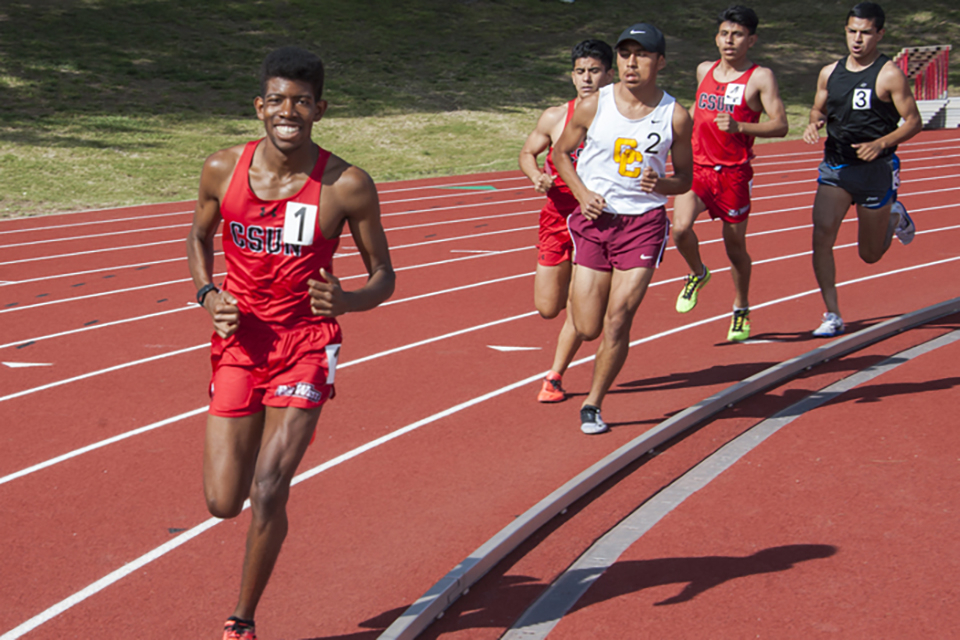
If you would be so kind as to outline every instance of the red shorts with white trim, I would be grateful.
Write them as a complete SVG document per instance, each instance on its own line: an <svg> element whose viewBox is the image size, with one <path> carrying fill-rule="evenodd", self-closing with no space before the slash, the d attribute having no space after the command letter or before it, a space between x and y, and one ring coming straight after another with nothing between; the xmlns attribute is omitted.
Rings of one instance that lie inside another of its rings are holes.
<svg viewBox="0 0 960 640"><path fill-rule="evenodd" d="M597 271L626 270L637 268L655 268L660 264L667 244L669 225L664 206L638 215L631 215L604 213L595 220L586 219L578 209L568 217L568 224L575 247L574 263Z"/></svg>
<svg viewBox="0 0 960 640"><path fill-rule="evenodd" d="M575 199L572 206L564 212L559 211L553 199L548 199L540 214L538 238L538 264L545 266L555 266L572 259L573 245L567 225L567 216L576 204Z"/></svg>
<svg viewBox="0 0 960 640"><path fill-rule="evenodd" d="M751 208L751 199L753 168L748 164L729 166L712 166L695 164L692 191L703 201L711 218L735 224L745 220Z"/></svg>
<svg viewBox="0 0 960 640"><path fill-rule="evenodd" d="M210 415L225 417L241 417L257 413L267 406L312 409L320 406L335 395L334 381L341 340L340 326L335 322L308 323L289 328L264 323L244 314L237 333L225 340L214 334L211 347L212 374L210 388Z"/></svg>

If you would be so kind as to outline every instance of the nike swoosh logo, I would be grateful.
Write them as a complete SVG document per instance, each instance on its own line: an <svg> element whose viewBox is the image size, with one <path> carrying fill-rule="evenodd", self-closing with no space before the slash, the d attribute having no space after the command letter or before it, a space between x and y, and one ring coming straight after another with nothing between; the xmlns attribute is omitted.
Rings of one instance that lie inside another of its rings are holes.
<svg viewBox="0 0 960 640"><path fill-rule="evenodd" d="M633 34L646 34L646 31L637 31L631 30L630 33Z"/></svg>
<svg viewBox="0 0 960 640"><path fill-rule="evenodd" d="M648 256L644 254L641 254L641 259L646 260L648 260L653 259L653 256Z"/></svg>

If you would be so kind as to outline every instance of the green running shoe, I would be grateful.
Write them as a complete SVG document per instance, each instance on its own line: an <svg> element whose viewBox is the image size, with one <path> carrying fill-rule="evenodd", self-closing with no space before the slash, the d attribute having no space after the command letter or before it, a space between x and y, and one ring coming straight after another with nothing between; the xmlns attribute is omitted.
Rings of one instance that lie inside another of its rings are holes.
<svg viewBox="0 0 960 640"><path fill-rule="evenodd" d="M734 310L728 334L728 341L735 342L740 342L749 338L750 334L749 308Z"/></svg>
<svg viewBox="0 0 960 640"><path fill-rule="evenodd" d="M700 276L694 275L688 275L683 289L678 297L676 304L676 310L680 313L686 313L694 309L697 303L698 291L709 282L711 275L709 269L704 266L704 275Z"/></svg>

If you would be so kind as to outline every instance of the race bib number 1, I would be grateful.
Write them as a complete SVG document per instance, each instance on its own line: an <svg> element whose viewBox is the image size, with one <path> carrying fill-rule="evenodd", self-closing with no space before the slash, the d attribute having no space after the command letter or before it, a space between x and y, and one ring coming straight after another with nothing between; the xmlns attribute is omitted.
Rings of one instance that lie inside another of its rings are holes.
<svg viewBox="0 0 960 640"><path fill-rule="evenodd" d="M288 202L285 209L283 232L283 243L293 245L312 245L314 241L318 207L314 205L292 202Z"/></svg>

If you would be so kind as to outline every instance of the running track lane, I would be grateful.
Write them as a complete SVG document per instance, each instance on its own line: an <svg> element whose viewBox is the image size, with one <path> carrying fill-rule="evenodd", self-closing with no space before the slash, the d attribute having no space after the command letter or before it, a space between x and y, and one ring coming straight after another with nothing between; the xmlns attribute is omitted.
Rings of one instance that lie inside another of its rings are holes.
<svg viewBox="0 0 960 640"><path fill-rule="evenodd" d="M482 410L468 410L444 422L443 428L431 425L297 487L294 504L301 500L299 517L316 523L322 539L300 538L300 552L280 557L285 570L281 579L281 567L268 593L271 605L265 599L261 625L263 635L310 638L319 635L365 633L363 629L377 628L381 622L358 628L361 621L401 607L452 565L448 561L462 556L463 550L475 548L484 531L496 531L515 506L529 505L603 451L614 448L620 430L625 440L637 423L654 421L674 407L697 400L732 376L746 374L758 360L756 350L764 350L763 359L801 351L802 345L790 342L744 347L713 346L725 331L725 319L680 333L682 340L658 352L650 345L646 371L632 370L633 378L622 376L621 380L642 380L672 378L657 394L619 394L607 404L612 414L619 410L628 417L610 437L587 443L570 429L571 417L575 422L575 407L570 403L549 409L553 417L560 411L564 417L548 419L547 424L530 424L546 419L544 408L528 403L534 385L529 385L484 406ZM342 396L325 411L324 424L360 424L360 430L389 423L392 405L416 414L418 403L436 403L436 393L424 394L422 388L447 389L450 396L475 397L477 387L488 391L496 381L523 379L517 372L537 373L545 368L545 353L519 352L506 356L488 353L483 339L422 351L428 363L419 362L415 350L375 371L344 369L341 376ZM106 628L132 632L154 613L139 611L135 619L126 620L121 604L127 596L136 599L138 588L131 586L147 579L161 599L173 596L185 613L183 633L193 636L217 625L210 622L210 609L230 608L236 579L224 579L216 568L235 565L244 526L242 522L223 524L181 548L187 556L175 552L80 605L35 631L36 638L55 632L59 624L75 625L85 619L111 622ZM489 293L482 287L466 296L451 295L421 314L396 304L391 320L401 317L401 312L421 318L420 324L437 325L454 320L455 311L469 309L469 304L487 310L516 298L529 309L529 278L525 287L517 283L488 287ZM196 419L181 428L157 432L162 441L146 439L131 452L120 447L102 450L103 455L132 457L145 452L165 461L157 466L158 478L169 478L176 474L176 457L183 451L196 451L196 432L203 419ZM921 306L925 294L913 285L925 279L909 272L900 277L911 283L901 300L882 300L886 287L877 281L869 281L840 291L849 316L857 308L895 313L901 302L906 309ZM691 371L683 362L670 361L678 346L691 341L719 357L715 366L701 370L721 375L711 383L708 372L695 387L687 387L680 372ZM782 338L797 340L810 326L811 297L783 304L779 307L794 305L780 322L780 312L754 312L768 325L776 325ZM678 318L665 313L652 317L651 308L671 309L676 284L651 289L651 298L644 303L643 335L659 327L679 326ZM549 352L557 325L532 319L520 322L521 329L515 332L512 324L496 334L531 342L534 338ZM155 503L165 510L165 503L192 504L202 513L197 484L190 495L187 481L172 485L173 494ZM357 346L362 346L361 335L380 341L375 314L354 317ZM729 304L719 286L710 304L695 313L700 321L723 312ZM808 258L773 273L781 295L791 274L808 273ZM352 439L363 440L363 434L345 433L343 429L330 431L325 446L343 449ZM587 365L570 372L573 388L585 389L589 373ZM397 400L372 409L364 409L364 402L374 390L380 395ZM184 456L181 476L199 478L196 460ZM658 280L679 276L683 270L676 259L668 262ZM443 522L453 514L453 525L444 526L453 536L437 539L436 523ZM327 455L317 447L309 453L304 469ZM955 240L939 248L939 242L926 243L931 253L948 253ZM796 232L796 252L805 251L809 234ZM468 381L462 375L464 357L476 364ZM92 548L110 548L110 539L92 539ZM90 477L90 471L85 462L74 470L78 477ZM137 513L136 494L121 506ZM1 625L5 628L21 622L30 611L19 612L19 619ZM372 593L359 585L380 579ZM885 268L898 249L894 247L879 267ZM518 424L529 424L528 432L517 438ZM55 497L45 507L52 512L60 508ZM337 553L316 553L317 546L336 549ZM194 568L184 583L184 561ZM712 225L703 225L702 239L715 230ZM173 609L158 601L157 615ZM338 576L318 586L317 576ZM420 251L412 247L396 252L398 266L404 251ZM91 504L98 504L94 495L78 498ZM463 514L464 501L471 504L473 513ZM483 295L492 295L496 304L484 303ZM97 489L109 491L110 483L98 483ZM848 271L847 263L841 263L841 280ZM315 616L291 615L295 612L317 612ZM11 483L2 489L4 496L17 484ZM38 546L50 546L24 544L26 554ZM643 396L644 407L630 409ZM204 367L202 355L191 366ZM111 519L101 512L107 530ZM287 549L298 548L292 536ZM901 258L921 244L922 237ZM532 252L524 264L529 272ZM181 363L178 368L186 370L192 363ZM504 479L487 480L500 472ZM344 524L328 531L331 522ZM211 571L204 570L209 554ZM33 538L19 534L19 540L28 541ZM409 277L421 282L414 270ZM783 246L787 232L777 240ZM763 279L758 268L755 283ZM866 273L877 273L877 268L867 268ZM724 362L732 352L735 361ZM166 576L176 579L169 586ZM336 604L318 608L318 603ZM435 280L436 272L425 276ZM396 375L402 371L417 375ZM198 601L211 605L197 607ZM639 359L634 354L628 364ZM803 212L796 217L802 224ZM404 244L391 238L391 244ZM357 589L349 588L353 580Z"/></svg>

